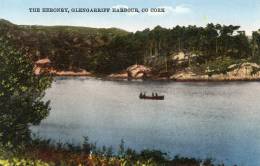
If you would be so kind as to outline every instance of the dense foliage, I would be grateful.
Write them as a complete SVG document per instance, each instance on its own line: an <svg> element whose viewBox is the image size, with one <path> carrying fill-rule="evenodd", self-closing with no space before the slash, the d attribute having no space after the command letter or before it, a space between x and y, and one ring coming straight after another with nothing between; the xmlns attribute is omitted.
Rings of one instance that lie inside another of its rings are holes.
<svg viewBox="0 0 260 166"><path fill-rule="evenodd" d="M255 62L260 62L260 31L253 32L252 36L246 36L245 32L239 30L240 26L213 24L209 24L205 27L190 26L186 27L176 26L172 28L168 29L158 26L151 30L147 29L131 33L116 28L104 29L100 29L80 27L58 26L49 27L39 26L19 26L4 20L0 21L0 36L7 36L22 53L30 57L35 61L41 58L47 57L51 59L54 68L61 70L73 70L84 69L98 73L110 73L122 70L136 63L148 65L152 67L159 72L163 71L174 72L189 67L200 67L202 71L209 67L208 63L216 66L215 61L219 61L222 59L230 59L230 62L243 59L244 60ZM172 58L180 52L184 52L188 60L180 65Z"/></svg>
<svg viewBox="0 0 260 166"><path fill-rule="evenodd" d="M44 90L50 86L51 79L41 76L36 77L33 72L33 64L28 57L22 55L11 47L7 43L0 39L0 143L6 147L13 148L23 145L30 138L30 134L29 125L35 125L39 124L41 120L47 116L49 111L49 102L42 101L44 94Z"/></svg>
<svg viewBox="0 0 260 166"><path fill-rule="evenodd" d="M20 51L23 54L29 57L34 61L45 57L49 57L56 68L62 70L76 70L80 68L87 69L93 69L97 66L95 63L96 59L93 53L98 54L102 47L106 45L111 42L111 40L117 36L123 36L129 33L119 29L113 28L107 29L99 28L101 29L80 27L60 26L45 27L43 26L19 26L11 23L5 20L0 20L0 37L3 36L7 38L12 42L16 49ZM101 59L100 57L97 58Z"/></svg>

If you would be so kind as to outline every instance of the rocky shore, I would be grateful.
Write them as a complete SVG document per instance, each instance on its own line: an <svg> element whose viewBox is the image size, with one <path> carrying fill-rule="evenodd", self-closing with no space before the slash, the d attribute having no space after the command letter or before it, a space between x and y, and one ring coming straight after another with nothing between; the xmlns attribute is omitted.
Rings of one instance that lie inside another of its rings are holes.
<svg viewBox="0 0 260 166"><path fill-rule="evenodd" d="M105 76L101 76L102 78L112 80L146 80L144 79L153 80L162 80L185 81L253 81L260 80L260 66L255 63L251 63L247 62L247 63L238 64L234 64L228 67L228 72L224 74L211 74L213 75L205 74L198 74L194 73L191 69L184 69L173 74L168 73L163 75L162 74L154 73L152 68L142 65L133 65L129 67L125 70L118 73L113 73ZM43 59L36 62L34 70L35 74L39 75L43 73L48 73L54 76L81 76L100 77L95 74L88 71L82 69L75 71L60 71L56 70L48 65L49 61L48 59Z"/></svg>
<svg viewBox="0 0 260 166"><path fill-rule="evenodd" d="M119 72L121 73L113 74L110 75L106 78L113 79L144 79L159 80L163 80L184 81L253 81L260 80L260 66L254 63L244 63L239 65L236 64L229 66L229 70L230 71L225 74L214 74L210 76L211 75L199 75L195 73L188 69L181 71L175 73L175 74L167 76L158 76L153 74L151 68L140 65L134 65L130 67L125 71Z"/></svg>

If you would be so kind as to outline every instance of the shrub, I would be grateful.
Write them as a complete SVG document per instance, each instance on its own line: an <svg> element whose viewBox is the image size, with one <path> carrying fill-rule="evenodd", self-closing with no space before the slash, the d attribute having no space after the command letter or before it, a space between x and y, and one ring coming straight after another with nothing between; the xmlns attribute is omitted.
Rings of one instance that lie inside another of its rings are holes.
<svg viewBox="0 0 260 166"><path fill-rule="evenodd" d="M49 101L47 102L42 101L44 94L45 89L49 87L51 83L51 78L44 76L35 76L33 70L33 64L30 59L22 55L2 40L0 40L0 143L4 145L13 149L21 146L25 144L30 138L30 134L29 125L35 125L39 124L41 120L45 118L48 114L50 109L49 105Z"/></svg>

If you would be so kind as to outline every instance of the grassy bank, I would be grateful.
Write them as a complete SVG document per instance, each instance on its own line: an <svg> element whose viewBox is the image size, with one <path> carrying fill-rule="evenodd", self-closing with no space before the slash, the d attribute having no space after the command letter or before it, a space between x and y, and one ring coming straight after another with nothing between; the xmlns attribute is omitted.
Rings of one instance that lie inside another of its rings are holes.
<svg viewBox="0 0 260 166"><path fill-rule="evenodd" d="M46 166L158 166L216 166L224 166L224 164L220 164L214 165L211 159L207 159L203 160L199 159L176 156L172 158L166 153L164 153L158 150L143 150L138 152L130 148L125 148L123 139L116 150L111 147L97 147L96 144L89 143L87 136L82 145L75 145L67 143L54 143L50 140L35 139L26 145L24 149L15 152L11 152L8 150L2 150L0 154L0 165L9 166L23 166L27 165Z"/></svg>

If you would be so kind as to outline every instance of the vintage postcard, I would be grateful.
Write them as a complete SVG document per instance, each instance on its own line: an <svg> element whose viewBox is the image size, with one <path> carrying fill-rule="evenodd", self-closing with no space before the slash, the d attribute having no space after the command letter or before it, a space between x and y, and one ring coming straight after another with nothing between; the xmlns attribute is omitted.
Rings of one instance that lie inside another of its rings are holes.
<svg viewBox="0 0 260 166"><path fill-rule="evenodd" d="M108 0L0 0L0 166L207 166L260 166L260 161L260 7L260 0Z"/></svg>

